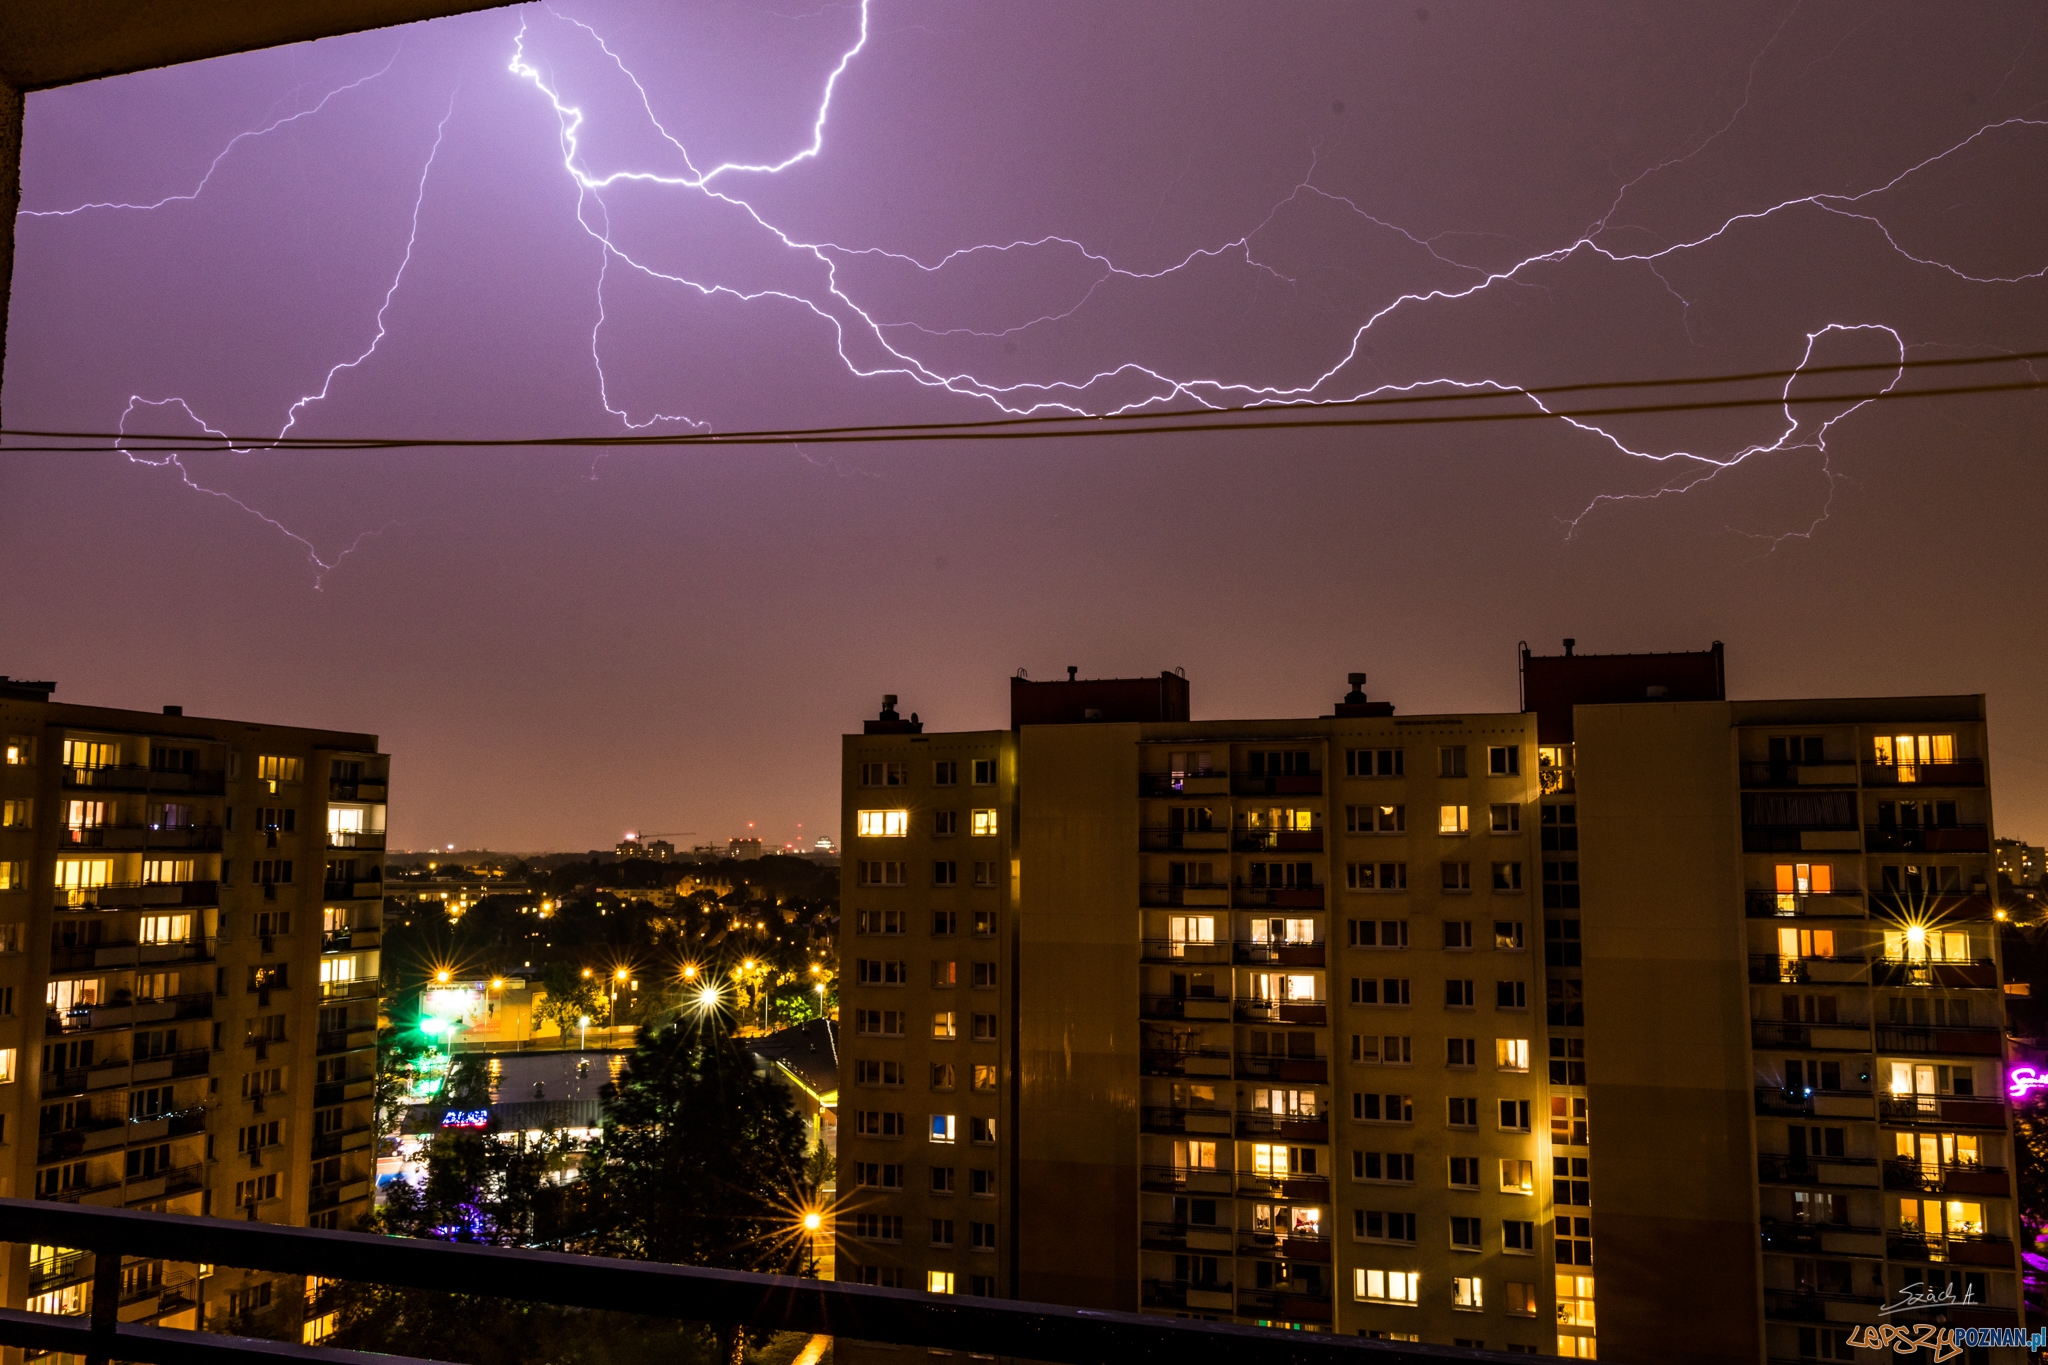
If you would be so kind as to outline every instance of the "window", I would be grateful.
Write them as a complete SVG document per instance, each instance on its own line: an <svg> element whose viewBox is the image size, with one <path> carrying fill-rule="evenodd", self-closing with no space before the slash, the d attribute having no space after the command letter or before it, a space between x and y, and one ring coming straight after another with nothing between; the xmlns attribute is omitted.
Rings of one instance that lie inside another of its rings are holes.
<svg viewBox="0 0 2048 1365"><path fill-rule="evenodd" d="M1535 1225L1532 1221L1520 1220L1503 1220L1503 1251L1512 1254L1534 1255L1536 1251L1535 1234Z"/></svg>
<svg viewBox="0 0 2048 1365"><path fill-rule="evenodd" d="M974 785L981 786L993 785L996 781L997 763L995 759L975 759L972 766L972 780Z"/></svg>
<svg viewBox="0 0 2048 1365"><path fill-rule="evenodd" d="M1494 925L1494 946L1497 951L1525 951L1524 930L1523 922L1518 921L1503 921L1495 920Z"/></svg>
<svg viewBox="0 0 2048 1365"><path fill-rule="evenodd" d="M996 1227L995 1223L970 1222L970 1247L976 1251L993 1252L996 1248Z"/></svg>
<svg viewBox="0 0 2048 1365"><path fill-rule="evenodd" d="M278 783L295 783L301 780L303 764L301 759L296 757L260 755L257 760L257 779L268 784L274 792Z"/></svg>
<svg viewBox="0 0 2048 1365"><path fill-rule="evenodd" d="M860 1186L890 1189L900 1189L903 1184L903 1164L856 1162L854 1166L855 1183Z"/></svg>
<svg viewBox="0 0 2048 1365"><path fill-rule="evenodd" d="M992 961L977 961L972 964L972 986L978 989L991 989L997 985L997 964Z"/></svg>
<svg viewBox="0 0 2048 1365"><path fill-rule="evenodd" d="M16 766L32 764L34 760L34 742L32 738L19 736L9 736L0 748L0 762L7 766Z"/></svg>
<svg viewBox="0 0 2048 1365"><path fill-rule="evenodd" d="M1517 1159L1500 1159L1500 1188L1503 1193L1519 1195L1534 1195L1533 1161Z"/></svg>
<svg viewBox="0 0 2048 1365"><path fill-rule="evenodd" d="M1413 1123L1413 1096L1397 1094L1385 1094L1353 1092L1353 1119L1364 1122L1395 1123Z"/></svg>
<svg viewBox="0 0 2048 1365"><path fill-rule="evenodd" d="M1590 1207L1589 1159L1582 1157L1555 1156L1553 1160L1552 1192L1554 1204L1567 1207ZM1803 1131L1795 1126L1794 1133ZM1829 1130L1838 1134L1842 1130Z"/></svg>
<svg viewBox="0 0 2048 1365"><path fill-rule="evenodd" d="M276 1198L279 1178L277 1174L269 1174L249 1180L239 1181L235 1185L234 1204L238 1207L252 1205Z"/></svg>
<svg viewBox="0 0 2048 1365"><path fill-rule="evenodd" d="M1530 1100L1500 1099L1499 1103L1499 1128L1504 1131L1525 1132L1530 1130Z"/></svg>
<svg viewBox="0 0 2048 1365"><path fill-rule="evenodd" d="M996 1089L997 1067L993 1064L974 1064L971 1073L971 1085L975 1091L992 1092Z"/></svg>
<svg viewBox="0 0 2048 1365"><path fill-rule="evenodd" d="M906 837L908 833L908 822L909 812L905 810L862 810L857 812L856 829L859 837Z"/></svg>
<svg viewBox="0 0 2048 1365"><path fill-rule="evenodd" d="M18 1048L0 1048L0 1084L8 1084L16 1081L18 1073Z"/></svg>
<svg viewBox="0 0 2048 1365"><path fill-rule="evenodd" d="M956 761L942 760L934 762L933 786L952 786L958 784L958 765ZM863 785L876 785L865 781L866 768L879 765L863 765L864 778Z"/></svg>
<svg viewBox="0 0 2048 1365"><path fill-rule="evenodd" d="M950 1219L932 1218L931 1223L931 1245L938 1247L951 1247L954 1242L954 1220ZM949 1290L933 1292L951 1292Z"/></svg>
<svg viewBox="0 0 2048 1365"><path fill-rule="evenodd" d="M1945 765L1955 763L1954 735L1906 735L1878 736L1873 739L1875 764L1895 768L1897 781L1902 783L1923 780L1919 768L1928 764Z"/></svg>
<svg viewBox="0 0 2048 1365"><path fill-rule="evenodd" d="M1549 1080L1552 1085L1585 1085L1584 1039L1554 1037L1549 1040Z"/></svg>
<svg viewBox="0 0 2048 1365"><path fill-rule="evenodd" d="M29 798L0 800L0 828L27 828L32 827L33 800Z"/></svg>
<svg viewBox="0 0 2048 1365"><path fill-rule="evenodd" d="M1353 1151L1353 1180L1372 1182L1414 1183L1414 1156L1408 1153L1389 1153Z"/></svg>
<svg viewBox="0 0 2048 1365"><path fill-rule="evenodd" d="M872 1060L856 1060L856 1085L900 1087L904 1084L903 1064L896 1061Z"/></svg>
<svg viewBox="0 0 2048 1365"><path fill-rule="evenodd" d="M996 1036L996 1024L997 1016L993 1013L973 1013L971 1023L973 1041L993 1041Z"/></svg>
<svg viewBox="0 0 2048 1365"><path fill-rule="evenodd" d="M1588 1100L1578 1097L1552 1096L1551 1101L1551 1138L1553 1146L1585 1146L1589 1144L1588 1125Z"/></svg>
<svg viewBox="0 0 2048 1365"><path fill-rule="evenodd" d="M1453 1277L1453 1308L1466 1311L1483 1311L1483 1284L1479 1277Z"/></svg>
<svg viewBox="0 0 2048 1365"><path fill-rule="evenodd" d="M1346 751L1346 775L1351 777L1404 776L1403 749L1352 749Z"/></svg>
<svg viewBox="0 0 2048 1365"><path fill-rule="evenodd" d="M996 1141L996 1122L994 1118L984 1117L969 1117L969 1140L974 1143L992 1146Z"/></svg>
<svg viewBox="0 0 2048 1365"><path fill-rule="evenodd" d="M1534 1283L1509 1281L1503 1285L1504 1297L1504 1310L1509 1316L1534 1317L1537 1312L1536 1287Z"/></svg>
<svg viewBox="0 0 2048 1365"><path fill-rule="evenodd" d="M950 1091L956 1088L956 1074L954 1064L947 1062L931 1063L930 1074L930 1088L935 1091Z"/></svg>
<svg viewBox="0 0 2048 1365"><path fill-rule="evenodd" d="M978 887L991 887L995 885L997 864L993 861L981 860L973 862L973 884Z"/></svg>
<svg viewBox="0 0 2048 1365"><path fill-rule="evenodd" d="M1546 909L1576 909L1580 906L1579 869L1577 860L1545 860L1543 864L1544 886L1544 903Z"/></svg>
<svg viewBox="0 0 2048 1365"><path fill-rule="evenodd" d="M1447 892L1458 893L1469 892L1471 888L1470 864L1466 862L1443 862L1441 866L1442 889Z"/></svg>
<svg viewBox="0 0 2048 1365"><path fill-rule="evenodd" d="M1398 862L1381 863L1347 863L1347 889L1353 891L1399 891L1407 889L1407 864Z"/></svg>
<svg viewBox="0 0 2048 1365"><path fill-rule="evenodd" d="M1438 831L1440 835L1462 835L1468 832L1469 816L1469 807L1464 805L1440 805Z"/></svg>
<svg viewBox="0 0 2048 1365"><path fill-rule="evenodd" d="M1496 981L1496 1010L1527 1010L1526 982L1518 981Z"/></svg>
<svg viewBox="0 0 2048 1365"><path fill-rule="evenodd" d="M1419 1273L1360 1268L1354 1271L1354 1297L1361 1301L1413 1306L1418 1302L1419 1284Z"/></svg>
<svg viewBox="0 0 2048 1365"><path fill-rule="evenodd" d="M1362 1005L1406 1006L1410 1004L1410 980L1405 978L1351 978L1351 1003Z"/></svg>
<svg viewBox="0 0 2048 1365"><path fill-rule="evenodd" d="M1360 1210L1354 1210L1354 1237L1361 1240L1396 1242L1410 1244L1416 1243L1416 1217L1413 1213Z"/></svg>
<svg viewBox="0 0 2048 1365"><path fill-rule="evenodd" d="M932 935L936 937L952 937L957 931L958 918L956 910L934 910L931 915ZM951 986L954 982L949 971L943 983L935 975L933 984ZM949 962L946 967L952 967Z"/></svg>
<svg viewBox="0 0 2048 1365"><path fill-rule="evenodd" d="M1479 1188L1480 1161L1478 1157L1449 1157L1448 1182L1451 1188L1475 1190Z"/></svg>
<svg viewBox="0 0 2048 1365"><path fill-rule="evenodd" d="M21 861L0 861L0 891L20 890L24 888L26 871L25 864Z"/></svg>
<svg viewBox="0 0 2048 1365"><path fill-rule="evenodd" d="M958 886L958 863L950 860L938 860L933 863L933 873L932 880L934 887L949 888Z"/></svg>
<svg viewBox="0 0 2048 1365"><path fill-rule="evenodd" d="M953 1114L935 1114L930 1116L929 1139L932 1143L949 1144L956 1142L956 1120Z"/></svg>
<svg viewBox="0 0 2048 1365"><path fill-rule="evenodd" d="M952 1167L935 1167L929 1168L931 1192L935 1195L948 1196L955 1192L955 1173Z"/></svg>
<svg viewBox="0 0 2048 1365"><path fill-rule="evenodd" d="M883 1138L901 1138L904 1134L904 1116L898 1112L876 1111L861 1111L856 1114L856 1133L861 1136Z"/></svg>
<svg viewBox="0 0 2048 1365"><path fill-rule="evenodd" d="M1349 834L1401 833L1405 831L1405 805L1393 804L1389 805L1352 805L1346 807L1346 829Z"/></svg>
<svg viewBox="0 0 2048 1365"><path fill-rule="evenodd" d="M1584 1027L1583 984L1580 980L1553 977L1546 982L1547 1010L1547 1022L1553 1026Z"/></svg>
<svg viewBox="0 0 2048 1365"><path fill-rule="evenodd" d="M903 763L885 762L871 762L861 764L861 786L866 787L890 787L907 785L907 765ZM953 764L942 764L938 766L950 769Z"/></svg>
<svg viewBox="0 0 2048 1365"><path fill-rule="evenodd" d="M1575 1265L1592 1266L1591 1218L1587 1217L1559 1215L1555 1221L1556 1242L1555 1263L1559 1266Z"/></svg>
<svg viewBox="0 0 2048 1365"><path fill-rule="evenodd" d="M1446 1039L1447 1066L1455 1068L1474 1068L1477 1063L1476 1040L1460 1038Z"/></svg>
<svg viewBox="0 0 2048 1365"><path fill-rule="evenodd" d="M863 959L857 959L857 982L862 985L876 985L899 986L904 984L907 977L906 964L900 960Z"/></svg>
<svg viewBox="0 0 2048 1365"><path fill-rule="evenodd" d="M978 809L971 811L970 832L973 837L994 837L997 833L997 812L993 809Z"/></svg>
<svg viewBox="0 0 2048 1365"><path fill-rule="evenodd" d="M1474 1006L1474 983L1468 979L1450 979L1445 982L1445 1006L1449 1008L1468 1009Z"/></svg>
<svg viewBox="0 0 2048 1365"><path fill-rule="evenodd" d="M955 1013L951 1011L938 1011L933 1013L932 1031L931 1036L935 1039L954 1039L957 1035Z"/></svg>
<svg viewBox="0 0 2048 1365"><path fill-rule="evenodd" d="M1176 1168L1187 1170L1213 1170L1217 1168L1217 1145L1214 1141L1187 1140L1173 1143L1173 1163Z"/></svg>
<svg viewBox="0 0 2048 1365"><path fill-rule="evenodd" d="M1447 920L1442 922L1444 946L1447 950L1469 950L1472 946L1471 921Z"/></svg>
<svg viewBox="0 0 2048 1365"><path fill-rule="evenodd" d="M1582 947L1580 937L1581 921L1576 918L1554 918L1545 920L1546 936L1546 965L1554 967L1577 967L1582 965Z"/></svg>
<svg viewBox="0 0 2048 1365"><path fill-rule="evenodd" d="M905 871L907 863L895 860L859 860L857 864L858 884L864 886L901 886L905 884Z"/></svg>
<svg viewBox="0 0 2048 1365"><path fill-rule="evenodd" d="M1439 776L1446 778L1459 778L1467 776L1466 746L1443 746L1439 748Z"/></svg>
<svg viewBox="0 0 2048 1365"><path fill-rule="evenodd" d="M1519 746L1489 746L1488 751L1488 775L1502 776L1519 774Z"/></svg>
<svg viewBox="0 0 2048 1365"><path fill-rule="evenodd" d="M1489 806L1489 823L1490 833L1498 835L1519 833L1519 817L1520 805L1512 803L1496 803Z"/></svg>
<svg viewBox="0 0 2048 1365"><path fill-rule="evenodd" d="M1450 1219L1450 1245L1457 1249L1477 1250L1481 1247L1482 1223L1481 1218L1453 1215Z"/></svg>
<svg viewBox="0 0 2048 1365"><path fill-rule="evenodd" d="M1311 756L1308 751L1275 751L1251 750L1246 755L1248 777L1306 776L1312 773Z"/></svg>
<svg viewBox="0 0 2048 1365"><path fill-rule="evenodd" d="M1358 1064L1407 1065L1412 1061L1412 1037L1406 1036L1368 1034L1351 1036L1351 1060Z"/></svg>
<svg viewBox="0 0 2048 1365"><path fill-rule="evenodd" d="M899 1215L864 1213L854 1215L854 1236L860 1240L901 1242L903 1218Z"/></svg>
<svg viewBox="0 0 2048 1365"><path fill-rule="evenodd" d="M857 912L856 929L858 934L900 935L905 932L905 912L901 910L884 910L862 909Z"/></svg>
<svg viewBox="0 0 2048 1365"><path fill-rule="evenodd" d="M1593 1276L1558 1273L1556 1279L1558 1322L1563 1325L1591 1327L1595 1325L1594 1305L1595 1285ZM1567 1337L1560 1336L1560 1341L1591 1341L1591 1338ZM1838 1358L1845 1360L1853 1359L1853 1355L1845 1353ZM1568 1355L1567 1351L1561 1348L1560 1355Z"/></svg>
<svg viewBox="0 0 2048 1365"><path fill-rule="evenodd" d="M118 744L66 739L63 743L62 765L67 767L89 769L115 766L121 763Z"/></svg>
<svg viewBox="0 0 2048 1365"><path fill-rule="evenodd" d="M957 811L943 810L934 812L934 827L933 832L935 837L952 837L957 835Z"/></svg>
<svg viewBox="0 0 2048 1365"><path fill-rule="evenodd" d="M1404 949L1409 946L1409 925L1407 920L1353 920L1348 921L1350 947Z"/></svg>
<svg viewBox="0 0 2048 1365"><path fill-rule="evenodd" d="M1502 1071L1525 1072L1529 1070L1529 1044L1527 1039L1511 1038L1496 1038L1496 1068Z"/></svg>
<svg viewBox="0 0 2048 1365"><path fill-rule="evenodd" d="M139 942L148 945L168 945L186 943L191 939L191 916L187 914L169 914L161 915L145 914L139 918Z"/></svg>
<svg viewBox="0 0 2048 1365"><path fill-rule="evenodd" d="M996 1172L991 1168L970 1168L970 1197L993 1198L997 1195L997 1185Z"/></svg>
<svg viewBox="0 0 2048 1365"><path fill-rule="evenodd" d="M1495 862L1491 864L1492 888L1497 892L1518 892L1522 890L1522 864L1516 860L1507 862Z"/></svg>
<svg viewBox="0 0 2048 1365"><path fill-rule="evenodd" d="M1796 909L1796 902L1791 898L1801 895L1830 895L1834 893L1831 864L1788 863L1775 865L1774 885L1779 897L1779 909L1790 912Z"/></svg>
<svg viewBox="0 0 2048 1365"><path fill-rule="evenodd" d="M1478 1124L1478 1100L1473 1097L1453 1097L1448 1100L1448 1125L1457 1128L1476 1128ZM1475 1175L1473 1183L1477 1184Z"/></svg>
<svg viewBox="0 0 2048 1365"><path fill-rule="evenodd" d="M857 1034L872 1036L903 1037L905 1012L860 1009L855 1011Z"/></svg>

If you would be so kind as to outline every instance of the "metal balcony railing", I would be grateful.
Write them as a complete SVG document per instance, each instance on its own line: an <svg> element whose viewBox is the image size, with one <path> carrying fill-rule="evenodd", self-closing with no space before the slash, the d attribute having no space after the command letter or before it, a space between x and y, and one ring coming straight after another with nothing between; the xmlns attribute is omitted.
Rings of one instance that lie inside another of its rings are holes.
<svg viewBox="0 0 2048 1365"><path fill-rule="evenodd" d="M0 1240L95 1251L91 1317L67 1317L0 1309L0 1344L165 1365L205 1362L372 1364L387 1357L118 1322L123 1257L196 1262L370 1284L430 1290L764 1330L801 1331L860 1341L1087 1365L1106 1360L1152 1365L1420 1365L1445 1359L1444 1348L1409 1349L1397 1343L1024 1302L930 1294L772 1275L349 1233L22 1200L0 1200ZM1246 1302L1291 1319L1330 1314L1328 1301L1274 1293L1243 1295ZM1518 1356L1463 1350L1458 1359L1510 1365ZM1181 1293L1212 1288L1189 1283Z"/></svg>

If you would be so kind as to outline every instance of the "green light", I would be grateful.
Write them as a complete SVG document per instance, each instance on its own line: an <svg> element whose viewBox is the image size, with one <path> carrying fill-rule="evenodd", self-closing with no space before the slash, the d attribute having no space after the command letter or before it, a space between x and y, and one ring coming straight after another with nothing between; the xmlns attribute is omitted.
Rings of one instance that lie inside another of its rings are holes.
<svg viewBox="0 0 2048 1365"><path fill-rule="evenodd" d="M446 1026L442 1020L429 1016L423 1016L418 1023L419 1031L429 1037L438 1036Z"/></svg>

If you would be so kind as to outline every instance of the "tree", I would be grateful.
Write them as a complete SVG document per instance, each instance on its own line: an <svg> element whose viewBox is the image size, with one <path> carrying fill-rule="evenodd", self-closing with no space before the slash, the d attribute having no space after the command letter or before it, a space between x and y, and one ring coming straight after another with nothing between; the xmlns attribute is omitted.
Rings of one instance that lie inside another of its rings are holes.
<svg viewBox="0 0 2048 1365"><path fill-rule="evenodd" d="M540 1019L554 1021L565 1039L576 1030L580 1018L597 1016L599 1012L597 987L594 978L584 976L580 967L573 961L549 962L544 970L541 987L545 997L535 1008Z"/></svg>
<svg viewBox="0 0 2048 1365"><path fill-rule="evenodd" d="M624 1073L604 1091L603 1135L590 1146L578 1184L573 1250L683 1264L784 1271L799 1268L803 1252L801 1216L817 1195L806 1175L806 1125L782 1084L758 1071L751 1056L739 1046L730 1017L716 1009L693 1012L665 1028L644 1030Z"/></svg>

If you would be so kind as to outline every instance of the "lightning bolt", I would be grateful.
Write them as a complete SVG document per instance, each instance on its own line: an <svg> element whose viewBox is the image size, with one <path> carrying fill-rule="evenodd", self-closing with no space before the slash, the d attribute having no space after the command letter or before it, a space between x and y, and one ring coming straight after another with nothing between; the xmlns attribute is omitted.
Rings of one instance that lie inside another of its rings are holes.
<svg viewBox="0 0 2048 1365"><path fill-rule="evenodd" d="M589 118L528 47L542 36L522 14L506 69L544 98L555 115L560 166L575 188L575 221L597 248L590 350L598 404L628 432L674 423L699 432L715 429L706 416L633 406L605 370L607 296L615 281L632 277L706 298L790 306L822 324L848 373L859 380L899 380L1010 416L1123 414L1185 404L1213 408L1347 403L1398 394L1496 393L1516 396L1626 458L1675 470L1650 492L1600 494L1564 524L1569 538L1589 515L1613 505L1679 496L1755 458L1806 450L1819 454L1829 498L1811 527L1779 537L1811 536L1828 515L1836 478L1828 437L1862 402L1815 422L1795 417L1790 395L1821 341L1835 336L1884 336L1902 363L1912 346L1897 327L1868 319L1832 320L1805 332L1801 358L1783 391L1783 425L1774 435L1720 451L1656 448L1632 444L1610 427L1555 413L1519 382L1490 375L1433 375L1361 387L1345 380L1374 332L1396 317L1534 283L1538 272L1580 260L1645 272L1689 312L1691 304L1664 272L1668 265L1773 219L1804 213L1858 224L1900 260L1971 286L2012 286L2048 279L2048 267L2011 274L1980 274L1908 248L1878 210L1880 197L1992 136L2048 130L2048 119L2016 117L1995 121L1861 191L1805 194L1729 215L1708 230L1649 249L1627 249L1616 238L1639 229L1615 221L1632 192L1646 181L1698 156L1747 114L1761 60L1782 35L1791 11L1752 61L1741 102L1723 123L1682 154L1651 165L1619 185L1605 212L1575 237L1491 270L1448 255L1437 244L1454 233L1421 236L1316 183L1315 155L1300 180L1244 233L1150 270L1120 263L1075 237L1055 235L964 245L928 258L875 245L809 240L777 224L747 196L745 185L826 157L835 95L870 44L870 0L860 0L856 33L826 74L805 144L777 160L700 165L682 138L658 118L647 87L592 25L549 8L547 15L573 41L586 42L632 89L642 117L674 164L599 166L585 142ZM1079 317L1114 283L1148 286L1207 264L1231 261L1292 289L1301 282L1261 259L1257 244L1290 205L1329 205L1419 248L1458 279L1406 290L1362 311L1325 364L1287 383L1254 383L1220 374L1181 374L1132 358L1071 378L999 381L919 353L944 338L1003 339ZM1087 282L1065 297L1026 307L1024 320L984 327L930 327L865 300L842 277L842 266L872 259L935 278L968 262L1041 252L1060 253L1084 265ZM622 241L607 195L629 189L684 197L753 234L768 250L773 277L741 279L729 270L660 261ZM290 405L280 435L290 432L306 409L330 396L337 378L374 356L418 237L421 202L449 115L444 114L421 176L406 251L375 315L374 336L356 357L330 367L321 386ZM24 215L60 217L97 208L151 208L196 197L238 143L322 111L334 98L382 75L381 71L330 92L316 105L240 135L221 152L193 192L148 205L94 204ZM300 543L322 576L357 546L324 561L308 541L254 508L228 498ZM199 429L212 432L182 399L137 399L122 414L177 405ZM156 460L139 463L173 465L188 485L212 496L230 496L196 483L175 454Z"/></svg>

